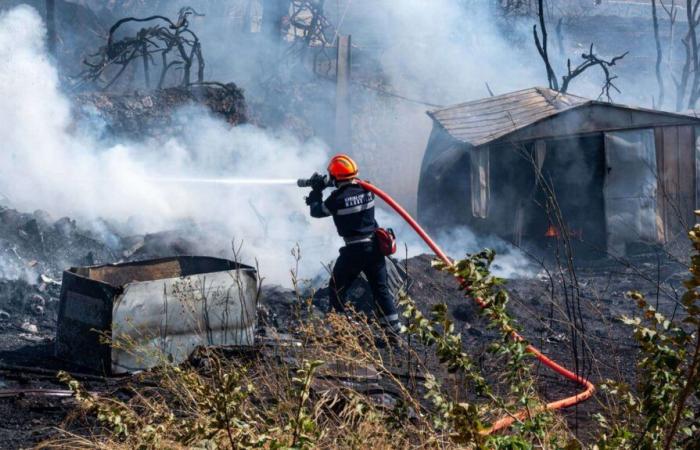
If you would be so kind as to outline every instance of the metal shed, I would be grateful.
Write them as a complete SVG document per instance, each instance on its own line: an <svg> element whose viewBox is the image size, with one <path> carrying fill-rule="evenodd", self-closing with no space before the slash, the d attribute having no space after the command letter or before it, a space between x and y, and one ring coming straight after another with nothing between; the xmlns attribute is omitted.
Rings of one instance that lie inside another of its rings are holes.
<svg viewBox="0 0 700 450"><path fill-rule="evenodd" d="M569 235L574 237L579 255L628 254L646 246L670 241L681 235L693 221L693 212L700 198L697 179L700 172L698 145L700 121L697 117L598 101L536 87L511 93L456 105L428 112L434 123L422 164L418 195L418 217L432 229L466 225L478 232L498 235L520 245L531 241L539 245L560 231L552 228L552 211L547 211L542 179L553 190Z"/></svg>

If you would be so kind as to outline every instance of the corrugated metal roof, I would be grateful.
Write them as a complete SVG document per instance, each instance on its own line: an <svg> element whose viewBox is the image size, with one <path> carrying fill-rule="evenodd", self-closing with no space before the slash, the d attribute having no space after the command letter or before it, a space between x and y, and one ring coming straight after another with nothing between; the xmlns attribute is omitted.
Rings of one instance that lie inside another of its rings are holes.
<svg viewBox="0 0 700 450"><path fill-rule="evenodd" d="M561 94L548 88L536 87L515 92L451 106L431 111L427 113L442 126L451 135L456 139L476 147L498 139L541 120L555 115L567 110L592 102L592 100L569 94Z"/></svg>

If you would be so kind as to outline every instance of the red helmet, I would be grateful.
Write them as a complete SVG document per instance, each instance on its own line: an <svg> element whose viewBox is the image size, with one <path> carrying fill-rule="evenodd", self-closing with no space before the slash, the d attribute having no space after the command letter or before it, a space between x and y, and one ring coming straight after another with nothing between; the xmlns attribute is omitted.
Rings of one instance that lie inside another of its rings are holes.
<svg viewBox="0 0 700 450"><path fill-rule="evenodd" d="M351 180L357 177L359 169L356 163L348 156L344 154L338 154L332 158L328 166L328 172L336 181L344 181Z"/></svg>

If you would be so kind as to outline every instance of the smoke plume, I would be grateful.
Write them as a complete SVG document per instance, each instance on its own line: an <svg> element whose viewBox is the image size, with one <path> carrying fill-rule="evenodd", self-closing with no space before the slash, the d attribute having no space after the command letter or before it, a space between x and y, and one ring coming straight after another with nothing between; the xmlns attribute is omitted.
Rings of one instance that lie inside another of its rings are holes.
<svg viewBox="0 0 700 450"><path fill-rule="evenodd" d="M259 261L262 274L271 282L289 284L289 268L295 265L290 250L299 244L303 260L301 277L315 277L336 255L340 244L331 221L309 219L302 192L293 185L246 186L163 183L156 179L202 177L297 178L323 168L331 150L320 139L301 142L282 131L263 130L247 125L233 128L195 106L180 110L175 117L179 130L175 135L135 142L101 139L104 126L97 117L76 124L69 98L61 92L57 70L45 52L45 28L36 10L22 5L0 15L0 127L6 150L0 154L0 191L20 210L44 209L55 217L69 215L107 234L100 217L133 234L188 227L202 231L201 252L230 256L231 238L243 242L243 262ZM375 5L386 13L390 29L377 22L380 13L364 19L348 15L343 31L387 42L382 69L397 90L410 96L444 102L474 98L484 93L482 65L479 61L495 51L510 55L516 76L503 77L493 68L494 85L504 90L516 87L507 79L527 84L528 72L480 13L470 15L451 1L420 2L411 0L400 5L383 1ZM430 128L424 106L400 102L369 92L369 115L355 114L357 135L370 128L375 139L372 147L359 147L354 151L365 173L413 209L421 157ZM466 229L438 240L450 244L448 251L455 256L480 249L484 244L505 250L503 275L523 274L521 257L499 242L481 241ZM217 62L208 66L211 78L225 77L226 64L215 34L224 30L224 23L213 18L200 37ZM399 239L408 243L409 255L428 251L394 215L380 213L380 224L402 229ZM239 60L234 72L244 81L257 78L257 65L248 60L250 70ZM466 23L480 26L456 40L454 32Z"/></svg>
<svg viewBox="0 0 700 450"><path fill-rule="evenodd" d="M95 139L90 132L100 128L99 123L73 124L70 101L60 92L57 72L47 56L44 46L45 28L36 10L22 6L0 15L0 133L3 137L5 150L0 155L0 191L18 208L24 210L42 209L57 217L67 215L89 221L99 218L128 225L130 232L142 233L172 228L186 220L209 231L203 250L212 253L223 251L228 257L231 237L243 242L243 262L259 260L263 274L271 281L288 283L293 260L290 250L299 242L309 277L322 269L320 261L329 262L336 253L337 243L331 222L308 219L302 191L291 185L256 186L198 185L156 182L157 177L200 177L289 178L302 177L323 166L327 158L326 148L319 142L300 143L290 136L270 134L251 126L231 127L194 107L179 112L176 119L181 125L179 135L164 139L112 144Z"/></svg>

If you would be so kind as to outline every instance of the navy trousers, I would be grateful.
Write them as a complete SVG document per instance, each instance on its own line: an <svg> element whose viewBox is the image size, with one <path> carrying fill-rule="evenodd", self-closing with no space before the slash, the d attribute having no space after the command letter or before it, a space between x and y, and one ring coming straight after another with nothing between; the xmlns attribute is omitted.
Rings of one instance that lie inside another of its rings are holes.
<svg viewBox="0 0 700 450"><path fill-rule="evenodd" d="M339 312L345 311L344 300L345 292L362 272L366 275L374 299L375 307L380 324L387 327L397 329L399 324L398 315L394 301L388 286L388 278L385 258L379 251L374 242L348 244L341 248L335 264L329 286L330 290L330 304L333 309Z"/></svg>

